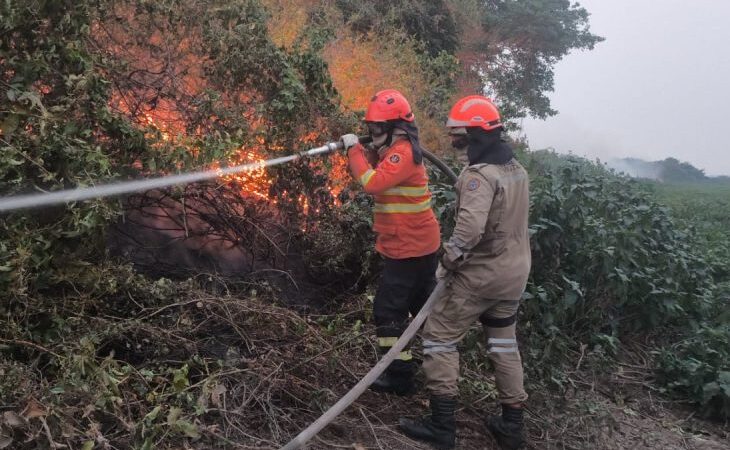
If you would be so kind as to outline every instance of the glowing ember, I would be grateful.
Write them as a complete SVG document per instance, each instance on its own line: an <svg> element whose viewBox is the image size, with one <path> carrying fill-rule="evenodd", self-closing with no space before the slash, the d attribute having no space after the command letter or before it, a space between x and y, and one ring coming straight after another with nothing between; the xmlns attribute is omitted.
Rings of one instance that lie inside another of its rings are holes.
<svg viewBox="0 0 730 450"><path fill-rule="evenodd" d="M225 177L224 179L234 182L240 186L242 194L249 194L265 200L270 200L269 193L272 183L271 179L266 172L265 163L266 159L261 156L255 149L246 149L242 148L235 159L230 161L231 164L236 165L257 163L252 169L242 173Z"/></svg>
<svg viewBox="0 0 730 450"><path fill-rule="evenodd" d="M339 195L346 185L350 183L351 179L349 172L348 161L347 157L343 154L338 153L330 156L330 161L331 167L328 174L329 184L328 189L334 200L335 205L340 206Z"/></svg>

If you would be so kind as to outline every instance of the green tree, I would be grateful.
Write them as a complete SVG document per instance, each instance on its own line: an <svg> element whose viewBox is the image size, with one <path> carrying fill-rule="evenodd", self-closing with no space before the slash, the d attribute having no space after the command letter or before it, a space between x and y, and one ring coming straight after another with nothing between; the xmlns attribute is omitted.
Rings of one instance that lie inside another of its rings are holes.
<svg viewBox="0 0 730 450"><path fill-rule="evenodd" d="M372 0L368 1L348 0L337 0L336 4L343 14L346 20L355 31L365 34L373 31L386 38L395 30L399 30L418 41L423 43L426 51L430 56L437 56L442 50L451 53L456 51L459 45L457 30L448 0L403 0L395 2L386 0Z"/></svg>
<svg viewBox="0 0 730 450"><path fill-rule="evenodd" d="M372 32L385 39L390 39L394 31L399 31L423 44L425 55L432 58L443 52L460 57L465 79L472 80L461 90L485 91L499 102L506 117L516 118L528 115L543 118L555 114L546 95L554 86L554 65L572 50L591 49L604 39L589 32L589 14L585 8L568 0L445 0L441 1L407 0L396 2L377 0L364 1L338 0L336 4L353 30L366 34Z"/></svg>
<svg viewBox="0 0 730 450"><path fill-rule="evenodd" d="M663 182L673 182L682 183L700 181L706 180L707 178L703 170L698 169L689 163L685 162L681 162L675 158L668 158L658 163L660 167L660 177Z"/></svg>
<svg viewBox="0 0 730 450"><path fill-rule="evenodd" d="M462 34L468 33L469 20L468 13L479 18L480 32L472 31L463 42L466 47L464 51L474 54L468 60L471 66L464 68L477 74L489 94L494 96L502 106L504 115L513 118L529 115L542 118L556 114L546 94L554 89L554 65L573 50L591 49L604 39L590 32L588 11L576 3L566 0L453 0L462 10Z"/></svg>

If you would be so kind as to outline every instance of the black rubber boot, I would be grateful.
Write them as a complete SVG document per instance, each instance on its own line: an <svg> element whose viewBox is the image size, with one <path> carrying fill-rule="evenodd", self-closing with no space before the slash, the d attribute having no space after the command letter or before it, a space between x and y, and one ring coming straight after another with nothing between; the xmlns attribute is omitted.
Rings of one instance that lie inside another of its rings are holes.
<svg viewBox="0 0 730 450"><path fill-rule="evenodd" d="M524 434L523 415L522 408L514 408L502 405L502 416L493 416L487 419L487 427L499 444L503 450L517 450L523 448L526 443Z"/></svg>
<svg viewBox="0 0 730 450"><path fill-rule="evenodd" d="M455 397L440 397L432 396L430 402L431 414L418 419L400 418L399 422L399 426L404 433L409 437L429 443L438 449L444 450L455 448L455 409L457 402Z"/></svg>
<svg viewBox="0 0 730 450"><path fill-rule="evenodd" d="M417 390L414 382L415 364L411 361L396 360L370 385L370 389L377 392L392 393L401 396L412 395Z"/></svg>

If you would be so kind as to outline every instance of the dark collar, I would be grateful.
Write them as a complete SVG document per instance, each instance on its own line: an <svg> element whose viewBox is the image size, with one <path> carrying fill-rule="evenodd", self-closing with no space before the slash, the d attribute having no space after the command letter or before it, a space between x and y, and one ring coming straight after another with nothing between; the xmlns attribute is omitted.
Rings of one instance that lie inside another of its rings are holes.
<svg viewBox="0 0 730 450"><path fill-rule="evenodd" d="M507 163L514 157L514 153L508 143L501 139L501 130L486 131L480 128L468 128L469 143L467 150L467 156L469 161L469 165L484 164L493 164L502 165Z"/></svg>

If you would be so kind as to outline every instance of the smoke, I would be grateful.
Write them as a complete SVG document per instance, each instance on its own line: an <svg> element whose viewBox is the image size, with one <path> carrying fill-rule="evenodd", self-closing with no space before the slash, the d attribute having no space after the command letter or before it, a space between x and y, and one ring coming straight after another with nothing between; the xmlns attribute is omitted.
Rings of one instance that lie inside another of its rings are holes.
<svg viewBox="0 0 730 450"><path fill-rule="evenodd" d="M650 162L635 158L614 158L607 161L606 165L620 173L623 173L634 178L638 178L649 179L658 181L662 181L662 173L663 169L659 162Z"/></svg>
<svg viewBox="0 0 730 450"><path fill-rule="evenodd" d="M596 156L607 162L610 158L633 157L653 161L673 157L707 171L708 175L730 175L730 153L723 151L730 91L726 87L730 72L730 60L727 56L726 44L730 36L730 29L724 25L730 11L730 1L698 0L694 2L667 0L661 2L626 0L581 0L581 5L591 13L591 30L607 39L590 52L573 52L555 66L555 91L551 96L552 106L561 113L545 121L525 119L525 130L536 148L554 147L557 151ZM600 141L592 135L602 136L606 145L602 149ZM597 155L599 149L609 153Z"/></svg>

